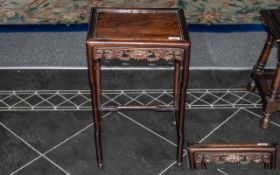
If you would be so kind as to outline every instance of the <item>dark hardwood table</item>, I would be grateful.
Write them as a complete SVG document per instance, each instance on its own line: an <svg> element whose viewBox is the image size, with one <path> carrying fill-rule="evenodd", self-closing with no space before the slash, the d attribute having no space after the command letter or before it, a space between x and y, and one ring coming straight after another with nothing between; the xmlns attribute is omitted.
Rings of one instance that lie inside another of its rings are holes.
<svg viewBox="0 0 280 175"><path fill-rule="evenodd" d="M100 116L100 111L115 111L128 109L133 110L142 110L146 109L160 111L173 111L175 115L174 120L176 124L178 141L177 144L177 161L180 166L183 158L184 134L185 102L189 73L190 48L191 44L186 25L183 10L179 9L131 9L109 8L93 8L91 12L90 22L86 44L87 51L88 69L89 80L91 85L94 125L96 154L98 166L101 167L103 162L102 155ZM144 60L149 62L160 61L158 60L174 61L174 104L172 108L158 105L148 106L123 106L101 107L100 98L102 92L101 87L101 75L100 71L101 63L100 59L117 60ZM180 73L180 66L182 70Z"/></svg>
<svg viewBox="0 0 280 175"><path fill-rule="evenodd" d="M251 91L255 91L256 87L258 89L259 93L262 98L264 115L261 121L261 128L268 129L271 119L272 113L280 110L280 105L278 97L279 93L280 85L280 8L275 10L265 10L261 11L261 16L265 25L267 26L268 30L268 35L263 49L257 63L254 67L251 76L251 81L248 85L247 89ZM276 69L265 69L266 64L272 48L275 43L278 49ZM272 79L272 84L271 82L270 88L266 80L268 79Z"/></svg>
<svg viewBox="0 0 280 175"><path fill-rule="evenodd" d="M272 143L251 143L243 144L239 143L231 144L224 144L218 143L220 144L189 144L188 149L188 155L189 159L190 169L196 169L198 164L200 164L202 169L206 169L206 164L214 163L221 164L247 164L252 163L259 164L263 164L265 169L275 169L276 165L277 151L276 144Z"/></svg>

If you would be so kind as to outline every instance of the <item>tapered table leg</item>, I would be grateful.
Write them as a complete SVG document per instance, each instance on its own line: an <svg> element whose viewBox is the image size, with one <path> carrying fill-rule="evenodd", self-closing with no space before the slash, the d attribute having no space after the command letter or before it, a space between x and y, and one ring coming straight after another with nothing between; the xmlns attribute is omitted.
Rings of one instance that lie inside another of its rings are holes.
<svg viewBox="0 0 280 175"><path fill-rule="evenodd" d="M100 87L100 81L98 81L98 76L100 75L96 75L98 66L97 64L96 66L96 61L98 64L98 61L94 60L93 53L93 47L87 44L88 69L88 71L90 82L91 87L92 105L93 111L94 131L94 137L95 141L96 155L97 163L99 168L102 167L103 160L102 153L101 136L100 113L98 105L98 87Z"/></svg>
<svg viewBox="0 0 280 175"><path fill-rule="evenodd" d="M194 152L193 152L189 150L188 150L189 164L191 170L196 169L196 161L195 157Z"/></svg>
<svg viewBox="0 0 280 175"><path fill-rule="evenodd" d="M176 127L177 129L178 120L179 116L178 118L178 107L179 91L178 93L179 88L180 72L180 62L176 60L173 62L175 62L174 69L174 76L173 81L174 79L173 88L173 99L174 103L173 106L174 104L173 119L173 124L177 126Z"/></svg>
<svg viewBox="0 0 280 175"><path fill-rule="evenodd" d="M183 65L183 69L182 76L180 91L179 108L179 115L177 131L178 138L177 153L177 162L178 166L181 166L182 164L183 157L184 139L184 129L185 113L185 109L186 91L188 83L189 73L189 67L190 49L190 45L188 48L184 50L184 54L185 58L182 65Z"/></svg>
<svg viewBox="0 0 280 175"><path fill-rule="evenodd" d="M95 65L94 73L95 77L96 84L97 98L97 104L99 111L101 108L101 91L102 93L101 84L102 86L101 81L101 73L100 64L100 60L96 60ZM99 115L99 119L100 121L102 120L101 115Z"/></svg>

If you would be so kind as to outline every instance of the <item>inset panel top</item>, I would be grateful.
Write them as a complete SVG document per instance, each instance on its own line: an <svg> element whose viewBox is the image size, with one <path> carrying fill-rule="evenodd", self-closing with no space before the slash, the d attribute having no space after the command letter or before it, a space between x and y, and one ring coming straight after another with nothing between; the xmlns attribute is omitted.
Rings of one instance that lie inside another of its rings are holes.
<svg viewBox="0 0 280 175"><path fill-rule="evenodd" d="M189 40L187 34L186 30L187 30L182 10L176 9L123 9L101 8L93 8L92 11L88 39L98 40L137 41L173 41L184 41Z"/></svg>

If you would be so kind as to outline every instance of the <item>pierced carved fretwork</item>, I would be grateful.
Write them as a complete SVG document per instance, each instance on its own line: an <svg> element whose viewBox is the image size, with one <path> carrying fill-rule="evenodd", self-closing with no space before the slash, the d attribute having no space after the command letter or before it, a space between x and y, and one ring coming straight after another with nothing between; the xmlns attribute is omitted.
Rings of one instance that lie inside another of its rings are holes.
<svg viewBox="0 0 280 175"><path fill-rule="evenodd" d="M96 49L94 58L97 59L116 59L126 61L131 59L142 60L153 61L157 61L161 59L168 61L175 59L176 60L181 61L183 60L184 50L179 48L100 48Z"/></svg>
<svg viewBox="0 0 280 175"><path fill-rule="evenodd" d="M262 164L270 164L271 162L271 153L265 153L267 152L259 153L253 153L255 152L249 153L242 153L238 152L240 153L198 153L194 156L196 156L196 163L200 163L198 164L204 163L206 164L211 163L223 164L225 163L234 164L238 163L243 164L255 163L258 164L264 163Z"/></svg>

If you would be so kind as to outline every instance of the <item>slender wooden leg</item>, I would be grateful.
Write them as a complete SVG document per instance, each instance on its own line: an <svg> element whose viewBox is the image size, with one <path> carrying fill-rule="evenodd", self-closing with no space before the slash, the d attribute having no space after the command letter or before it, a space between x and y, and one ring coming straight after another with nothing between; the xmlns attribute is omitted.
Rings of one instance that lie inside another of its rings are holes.
<svg viewBox="0 0 280 175"><path fill-rule="evenodd" d="M97 85L98 83L95 76L96 68L95 62L93 54L94 54L94 50L92 46L88 45L87 46L88 67L88 72L91 88L92 105L93 111L94 130L95 144L96 154L97 164L100 169L102 166L103 161L102 154L101 135L100 116L100 112L98 108L98 96Z"/></svg>
<svg viewBox="0 0 280 175"><path fill-rule="evenodd" d="M261 121L261 124L260 124L263 129L267 129L269 126L271 119L271 117L272 113L277 111L278 109L278 103L276 100L277 95L278 97L280 86L280 43L278 43L278 53L277 55L278 59L274 77L271 85L271 89L268 97L266 97L266 103L264 109L264 116Z"/></svg>
<svg viewBox="0 0 280 175"><path fill-rule="evenodd" d="M194 152L188 150L189 163L191 171L192 169L196 169L196 163L195 156Z"/></svg>
<svg viewBox="0 0 280 175"><path fill-rule="evenodd" d="M277 150L273 152L271 156L270 169L276 169L276 163L277 159L276 161L277 157Z"/></svg>
<svg viewBox="0 0 280 175"><path fill-rule="evenodd" d="M185 106L186 92L188 83L189 73L189 68L190 50L190 45L186 50L185 48L184 55L185 57L183 61L183 68L181 84L180 89L179 109L179 114L177 134L178 139L177 146L177 162L178 166L181 166L182 164L183 156L184 138L184 130L185 112Z"/></svg>
<svg viewBox="0 0 280 175"><path fill-rule="evenodd" d="M264 68L268 59L270 53L274 42L274 38L269 32L264 46L260 56L258 60L256 65L255 65L251 74L251 80L247 87L247 90L254 92L256 88L255 75L258 74L263 74Z"/></svg>
<svg viewBox="0 0 280 175"><path fill-rule="evenodd" d="M96 68L94 69L95 73L94 72L96 79L96 84L97 96L97 100L98 108L100 111L101 107L101 91L102 93L101 86L101 75L100 64L100 60L97 60L95 63ZM99 115L100 119L99 118L100 122L102 120L101 115Z"/></svg>
<svg viewBox="0 0 280 175"><path fill-rule="evenodd" d="M264 163L264 169L269 169L269 165L270 166L268 163Z"/></svg>
<svg viewBox="0 0 280 175"><path fill-rule="evenodd" d="M173 116L173 123L177 128L178 118L178 94L179 96L178 91L179 87L180 71L180 62L177 60L175 60L174 67L174 73L173 94L174 105Z"/></svg>
<svg viewBox="0 0 280 175"><path fill-rule="evenodd" d="M206 169L207 168L206 165L205 161L202 161L201 164L202 169Z"/></svg>

